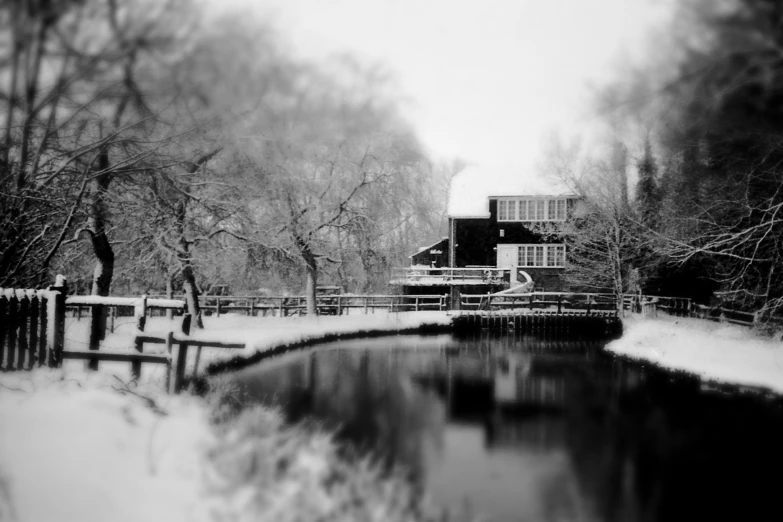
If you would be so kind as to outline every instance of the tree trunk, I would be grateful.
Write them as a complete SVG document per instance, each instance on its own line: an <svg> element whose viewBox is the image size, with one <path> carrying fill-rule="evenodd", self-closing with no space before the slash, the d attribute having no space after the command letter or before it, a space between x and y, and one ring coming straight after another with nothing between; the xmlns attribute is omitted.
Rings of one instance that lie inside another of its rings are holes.
<svg viewBox="0 0 783 522"><path fill-rule="evenodd" d="M317 315L317 297L316 293L317 289L317 263L314 256L310 255L308 260L306 258L306 291L307 315L313 316Z"/></svg>
<svg viewBox="0 0 783 522"><path fill-rule="evenodd" d="M176 225L178 236L179 248L177 252L177 256L181 266L181 270L183 278L183 284L188 312L195 319L197 328L203 328L203 324L198 297L200 297L190 256L190 242L186 239L185 223L187 208L187 201L183 198L178 204L176 212Z"/></svg>
<svg viewBox="0 0 783 522"><path fill-rule="evenodd" d="M198 299L199 293L195 279L195 275L190 254L190 246L192 242L187 239L186 232L187 206L188 201L187 196L182 196L176 206L175 218L178 246L177 257L180 263L183 279L183 285L189 314L195 319L197 328L204 328ZM194 173L222 150L221 146L203 155L194 162L189 164L185 170L189 173Z"/></svg>
<svg viewBox="0 0 783 522"><path fill-rule="evenodd" d="M109 296L113 276L115 256L110 242L106 233L107 223L107 213L105 201L106 193L111 182L111 174L105 173L94 178L90 184L89 218L88 223L92 247L96 260L93 278L91 295ZM100 341L105 338L106 320L105 307L101 305L93 305L91 326L89 342L89 349L94 350L98 349ZM109 167L108 150L102 150L98 159L98 171L104 171ZM87 364L88 369L94 370L98 368L98 360L90 359Z"/></svg>

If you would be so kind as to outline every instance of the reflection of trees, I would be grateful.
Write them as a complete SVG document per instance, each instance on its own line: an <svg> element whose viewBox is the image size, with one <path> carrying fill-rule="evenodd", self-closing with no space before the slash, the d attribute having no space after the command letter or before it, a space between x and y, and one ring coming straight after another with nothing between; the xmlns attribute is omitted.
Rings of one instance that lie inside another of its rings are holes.
<svg viewBox="0 0 783 522"><path fill-rule="evenodd" d="M779 512L776 481L766 479L771 473L778 473L783 463L783 453L779 443L783 430L783 412L757 397L701 394L698 381L684 378L673 379L670 373L647 369L641 376L636 366L614 361L612 367L601 365L592 377L584 376L581 392L583 399L568 415L569 429L568 447L584 490L603 521L664 520L772 520L771 515Z"/></svg>
<svg viewBox="0 0 783 522"><path fill-rule="evenodd" d="M332 352L314 353L310 356L315 363L312 415L339 424L338 435L341 439L349 441L359 450L372 449L383 466L390 467L397 462L403 464L412 477L423 481L426 454L441 448L446 413L440 400L414 385L400 360L393 353L345 350Z"/></svg>
<svg viewBox="0 0 783 522"><path fill-rule="evenodd" d="M422 484L429 455L441 450L446 412L444 401L453 401L450 412L463 421L486 422L490 430L488 451L515 448L567 456L577 479L569 473L551 476L543 486L543 503L548 519L626 521L697 519L769 520L767 514L777 512L776 481L767 479L759 470L777 474L783 467L783 449L779 449L783 426L783 408L752 397L730 397L701 394L698 382L611 359L584 348L576 350L572 344L552 340L538 346L495 344L486 339L481 350L471 350L467 340L456 343L444 350L344 349L302 354L248 381L246 388L254 398L276 395L292 422L313 416L358 448L377 450L381 464L402 463ZM496 400L492 377L512 374L519 379L565 381L563 403L545 411L530 405L518 409Z"/></svg>

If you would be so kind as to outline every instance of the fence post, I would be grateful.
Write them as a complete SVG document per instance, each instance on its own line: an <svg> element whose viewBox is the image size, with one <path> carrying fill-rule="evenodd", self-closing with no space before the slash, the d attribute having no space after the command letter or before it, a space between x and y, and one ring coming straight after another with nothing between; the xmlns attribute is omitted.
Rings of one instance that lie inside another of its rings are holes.
<svg viewBox="0 0 783 522"><path fill-rule="evenodd" d="M28 360L27 369L33 369L38 343L38 319L40 307L39 299L35 290L30 289L26 291L29 302L29 319L28 354Z"/></svg>
<svg viewBox="0 0 783 522"><path fill-rule="evenodd" d="M65 300L67 292L67 279L61 275L57 275L55 285L49 287L47 303L48 307L47 341L48 363L49 367L59 367L62 362L62 352L64 347L65 315Z"/></svg>
<svg viewBox="0 0 783 522"><path fill-rule="evenodd" d="M19 314L18 309L19 301L13 289L6 289L6 296L8 300L7 309L8 341L6 368L7 371L14 371L16 367L15 363L17 346L17 329L19 321Z"/></svg>
<svg viewBox="0 0 783 522"><path fill-rule="evenodd" d="M106 317L107 307L102 304L95 304L90 307L91 315L89 342L88 350L95 351L100 350L100 342L105 339L106 325ZM97 370L99 366L98 358L89 358L86 365L88 370ZM81 314L81 305L79 309Z"/></svg>
<svg viewBox="0 0 783 522"><path fill-rule="evenodd" d="M173 336L173 331L170 330L167 334L165 344L167 353L169 357L169 362L168 362L165 380L165 390L168 391L170 390L171 382L171 378L172 364L173 360L172 358Z"/></svg>
<svg viewBox="0 0 783 522"><path fill-rule="evenodd" d="M218 318L220 317L221 299L219 296L216 299L216 317Z"/></svg>
<svg viewBox="0 0 783 522"><path fill-rule="evenodd" d="M21 370L25 370L25 360L28 350L28 329L27 320L29 313L29 299L26 290L17 290L16 293L19 304L18 315L18 323L19 327L18 338L17 365L17 369Z"/></svg>
<svg viewBox="0 0 783 522"><path fill-rule="evenodd" d="M6 326L9 322L7 316L7 305L8 301L4 294L3 288L0 288L0 367L2 367L4 359L4 355L5 349L4 350L5 334Z"/></svg>
<svg viewBox="0 0 783 522"><path fill-rule="evenodd" d="M249 316L254 318L255 314L255 299L251 297L249 301Z"/></svg>
<svg viewBox="0 0 783 522"><path fill-rule="evenodd" d="M40 319L39 329L40 331L40 336L38 340L38 367L42 366L46 363L47 347L48 315L48 292L45 290L38 290L37 292L39 301Z"/></svg>
<svg viewBox="0 0 783 522"><path fill-rule="evenodd" d="M419 310L419 298L417 295L415 298L415 311L418 312Z"/></svg>
<svg viewBox="0 0 783 522"><path fill-rule="evenodd" d="M143 295L134 307L134 316L136 328L136 335L134 343L135 352L142 353L143 351L143 343L140 336L144 331L146 323L147 307L147 295ZM131 364L131 375L134 380L139 380L141 373L141 360L134 360Z"/></svg>
<svg viewBox="0 0 783 522"><path fill-rule="evenodd" d="M177 349L175 358L172 362L171 368L174 373L173 379L171 379L171 384L170 393L177 394L181 391L186 367L188 346L186 342L180 341ZM182 333L185 335L189 335L191 324L191 315L187 313L183 316L182 329Z"/></svg>

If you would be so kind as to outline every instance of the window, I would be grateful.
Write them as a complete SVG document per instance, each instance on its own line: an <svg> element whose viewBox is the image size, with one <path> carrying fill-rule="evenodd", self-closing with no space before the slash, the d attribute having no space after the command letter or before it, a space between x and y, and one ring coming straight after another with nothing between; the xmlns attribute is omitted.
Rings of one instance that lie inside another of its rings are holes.
<svg viewBox="0 0 783 522"><path fill-rule="evenodd" d="M538 221L543 221L545 218L545 206L546 202L543 200L537 200L536 203L536 211L535 220Z"/></svg>
<svg viewBox="0 0 783 522"><path fill-rule="evenodd" d="M517 265L521 267L555 267L560 268L565 266L565 246L561 244L557 245L518 245L517 261Z"/></svg>
<svg viewBox="0 0 783 522"><path fill-rule="evenodd" d="M563 199L557 199L556 204L557 208L556 219L561 220L565 220L566 218L567 200Z"/></svg>
<svg viewBox="0 0 783 522"><path fill-rule="evenodd" d="M557 211L557 205L556 207L557 200L552 200L547 202L547 210L548 210L547 214L547 218L550 222L551 221L557 220L556 209Z"/></svg>
<svg viewBox="0 0 783 522"><path fill-rule="evenodd" d="M519 209L518 218L520 221L526 221L528 216L528 203L530 203L526 200L519 200L518 205L519 205Z"/></svg>
<svg viewBox="0 0 783 522"><path fill-rule="evenodd" d="M566 219L567 213L567 199L563 198L498 198L498 221L562 221Z"/></svg>

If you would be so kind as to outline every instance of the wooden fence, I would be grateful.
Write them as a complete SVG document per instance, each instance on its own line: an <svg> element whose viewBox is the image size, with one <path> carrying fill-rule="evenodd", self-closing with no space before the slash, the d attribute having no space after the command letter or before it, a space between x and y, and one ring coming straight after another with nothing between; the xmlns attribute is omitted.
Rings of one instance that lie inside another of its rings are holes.
<svg viewBox="0 0 783 522"><path fill-rule="evenodd" d="M166 365L166 388L175 394L181 390L184 380L189 347L197 347L194 373L198 368L200 348L243 348L245 344L191 338L189 334L191 319L187 313L183 315L181 332L175 333L171 332L162 337L144 334L146 319L152 309L185 312L185 302L177 300L117 297L81 296L66 297L67 289L64 278L58 278L58 284L46 290L0 289L0 371L30 370L37 366L59 367L65 359L86 360L88 369L98 369L100 361L130 362L132 377L140 378L142 363ZM118 310L133 310L135 329L132 343L134 351L120 351L102 350L96 345L87 350L79 350L65 347L65 325L66 307L91 309L91 319L93 323L102 321L106 307L114 312ZM144 344L164 344L167 348L165 353L144 353Z"/></svg>
<svg viewBox="0 0 783 522"><path fill-rule="evenodd" d="M449 310L449 295L338 294L317 296L316 302L319 315L345 315L357 312L366 314L381 310L392 312L436 310ZM306 314L306 297L302 296L203 296L199 297L199 306L206 315L220 316L227 313L240 313L250 316L269 316L284 317L302 315ZM69 309L75 317L80 318L89 310L88 306L69 299L68 304ZM109 312L108 325L111 330L117 317L122 311ZM162 296L150 296L150 298L162 298Z"/></svg>
<svg viewBox="0 0 783 522"><path fill-rule="evenodd" d="M58 323L50 320L50 291L43 290L0 289L0 369L8 371L19 370L27 370L46 364L48 355L54 353L55 343L62 342L50 328ZM49 357L48 362L52 367L56 361Z"/></svg>

